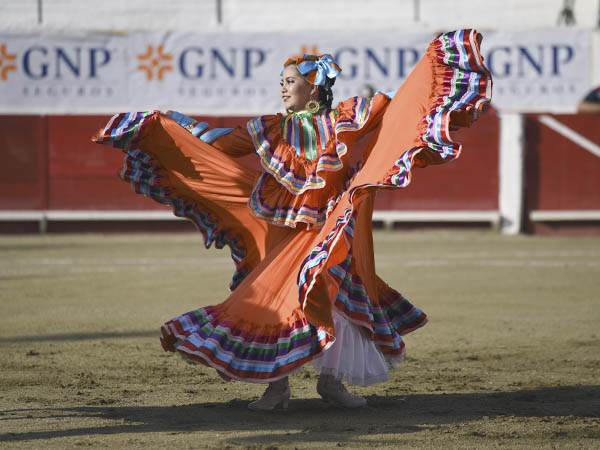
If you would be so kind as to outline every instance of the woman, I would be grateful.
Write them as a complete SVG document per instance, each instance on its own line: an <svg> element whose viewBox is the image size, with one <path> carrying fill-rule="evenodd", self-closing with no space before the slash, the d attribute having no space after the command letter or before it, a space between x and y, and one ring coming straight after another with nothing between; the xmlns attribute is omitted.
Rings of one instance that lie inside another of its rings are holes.
<svg viewBox="0 0 600 450"><path fill-rule="evenodd" d="M138 192L172 206L175 214L192 220L204 235L206 246L230 246L236 269L230 288L234 291L223 303L189 312L163 324L161 341L164 349L215 368L223 378L270 384L261 398L248 406L254 410L269 410L279 406L286 408L290 397L288 375L311 360L321 373L316 389L324 400L349 408L365 405L365 398L347 392L341 380L365 386L389 379L388 369L403 360L404 346L401 336L426 324L426 316L375 274L371 222L374 197L378 189L407 186L413 168L451 161L459 155L461 146L450 139L449 128L469 125L491 98L491 78L479 54L480 35L470 29L439 35L410 76L393 96L379 93L370 98L351 98L333 109L331 88L340 69L328 54L287 60L282 70L281 97L288 114L263 116L249 121L246 128L212 130L180 114L141 113L116 115L94 140L127 151L122 176ZM253 152L259 156L263 171L250 170L235 159ZM357 156L355 142L372 131L367 151Z"/></svg>

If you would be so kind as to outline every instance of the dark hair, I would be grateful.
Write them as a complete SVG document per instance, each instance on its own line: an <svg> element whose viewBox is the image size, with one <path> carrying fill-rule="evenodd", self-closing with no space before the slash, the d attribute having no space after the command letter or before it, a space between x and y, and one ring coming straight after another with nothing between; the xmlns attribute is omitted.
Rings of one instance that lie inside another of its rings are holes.
<svg viewBox="0 0 600 450"><path fill-rule="evenodd" d="M335 79L332 79L327 77L325 85L319 86L318 95L318 100L321 104L325 105L327 109L331 109L332 107L333 98L332 87L335 83Z"/></svg>

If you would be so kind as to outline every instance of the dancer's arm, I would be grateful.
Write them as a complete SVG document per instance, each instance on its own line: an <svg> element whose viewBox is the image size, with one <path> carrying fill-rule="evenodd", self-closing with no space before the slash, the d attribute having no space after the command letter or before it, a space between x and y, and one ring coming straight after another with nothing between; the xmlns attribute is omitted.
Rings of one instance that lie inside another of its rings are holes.
<svg viewBox="0 0 600 450"><path fill-rule="evenodd" d="M245 127L238 126L231 131L231 132L220 137L211 144L214 147L220 151L232 157L241 157L255 152L255 149L252 140Z"/></svg>

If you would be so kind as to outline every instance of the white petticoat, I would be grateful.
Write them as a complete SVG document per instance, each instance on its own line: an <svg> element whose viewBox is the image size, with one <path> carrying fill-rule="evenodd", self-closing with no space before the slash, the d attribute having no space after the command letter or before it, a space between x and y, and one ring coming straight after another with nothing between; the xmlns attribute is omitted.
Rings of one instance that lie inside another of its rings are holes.
<svg viewBox="0 0 600 450"><path fill-rule="evenodd" d="M333 317L336 339L332 346L321 356L313 361L313 365L316 370L327 375L332 375L341 380L346 380L348 384L366 386L389 380L389 369L384 356L362 327L351 322L334 308Z"/></svg>

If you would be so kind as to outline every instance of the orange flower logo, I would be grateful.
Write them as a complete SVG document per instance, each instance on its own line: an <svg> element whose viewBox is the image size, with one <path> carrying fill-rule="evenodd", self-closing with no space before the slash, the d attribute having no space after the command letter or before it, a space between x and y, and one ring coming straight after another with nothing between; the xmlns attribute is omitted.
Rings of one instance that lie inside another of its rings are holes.
<svg viewBox="0 0 600 450"><path fill-rule="evenodd" d="M0 47L0 78L3 82L7 79L7 75L9 71L16 71L17 67L13 62L16 60L17 54L10 54L7 52L6 45L2 44Z"/></svg>
<svg viewBox="0 0 600 450"><path fill-rule="evenodd" d="M164 53L163 45L158 45L156 48L148 44L146 52L137 56L139 63L137 70L144 71L149 81L153 80L155 78L162 81L165 72L174 70L173 68L168 62L172 60L174 56Z"/></svg>
<svg viewBox="0 0 600 450"><path fill-rule="evenodd" d="M310 46L302 45L300 51L299 55L292 56L294 57L292 58L296 58L304 56L304 54L306 54L319 55L318 46L314 45Z"/></svg>

